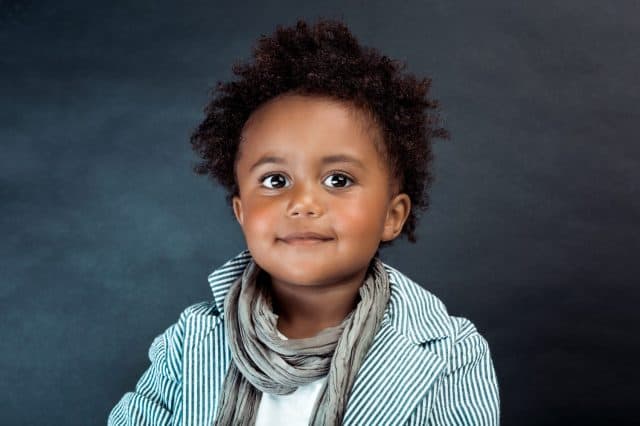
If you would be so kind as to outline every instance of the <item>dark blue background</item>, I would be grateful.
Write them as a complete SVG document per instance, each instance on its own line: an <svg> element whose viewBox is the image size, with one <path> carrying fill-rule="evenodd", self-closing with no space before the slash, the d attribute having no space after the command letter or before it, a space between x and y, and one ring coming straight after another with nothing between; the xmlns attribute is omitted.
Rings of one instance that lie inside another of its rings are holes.
<svg viewBox="0 0 640 426"><path fill-rule="evenodd" d="M0 423L10 425L103 425L110 409L148 367L147 350L153 338L171 324L186 306L211 297L206 278L208 273L246 246L220 189L191 171L194 160L187 137L202 117L209 90L219 80L229 80L233 61L247 58L256 38L298 18L343 17L360 41L408 63L408 71L433 77L433 95L439 99L453 140L436 142L431 210L421 220L416 245L400 240L381 257L442 298L452 314L469 317L489 341L501 387L503 424L607 424L625 420L637 398L639 337L640 155L637 132L640 114L640 3L633 1L426 1L221 2L129 1L125 2L0 1L0 233L0 331Z"/></svg>

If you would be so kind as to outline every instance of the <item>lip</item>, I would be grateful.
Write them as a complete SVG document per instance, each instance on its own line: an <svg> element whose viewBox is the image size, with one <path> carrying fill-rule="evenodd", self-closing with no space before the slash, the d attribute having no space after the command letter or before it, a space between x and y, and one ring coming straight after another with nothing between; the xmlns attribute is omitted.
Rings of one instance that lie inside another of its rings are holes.
<svg viewBox="0 0 640 426"><path fill-rule="evenodd" d="M306 245L313 244L317 244L333 240L333 238L322 235L317 233L311 232L300 232L296 233L291 233L280 239L285 242L291 244L301 244Z"/></svg>

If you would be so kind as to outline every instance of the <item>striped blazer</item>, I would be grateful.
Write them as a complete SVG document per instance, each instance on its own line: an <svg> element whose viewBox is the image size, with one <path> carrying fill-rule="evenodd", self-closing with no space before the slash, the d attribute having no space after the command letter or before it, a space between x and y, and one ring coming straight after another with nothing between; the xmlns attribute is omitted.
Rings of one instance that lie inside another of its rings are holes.
<svg viewBox="0 0 640 426"><path fill-rule="evenodd" d="M439 299L394 268L385 264L390 280L390 299L378 331L356 377L343 419L343 425L499 425L499 398L498 385L487 342L468 319L449 315ZM213 294L213 300L197 303L185 309L176 322L154 339L149 350L150 365L137 382L134 391L125 393L111 411L108 420L108 425L151 425L192 426L213 424L224 379L232 358L223 325L223 302L230 285L240 276L251 258L248 250L244 250L211 273L208 278Z"/></svg>

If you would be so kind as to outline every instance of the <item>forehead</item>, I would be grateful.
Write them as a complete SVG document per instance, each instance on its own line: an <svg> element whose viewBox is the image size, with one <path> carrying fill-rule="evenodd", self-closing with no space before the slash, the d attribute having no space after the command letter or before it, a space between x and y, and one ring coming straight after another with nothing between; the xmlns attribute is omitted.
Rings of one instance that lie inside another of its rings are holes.
<svg viewBox="0 0 640 426"><path fill-rule="evenodd" d="M380 133L377 125L364 111L348 103L317 96L306 96L294 94L288 94L269 101L256 110L247 121L242 131L240 149L243 157L253 157L265 154L285 153L293 156L307 154L313 156L323 156L340 153L360 157L368 161L372 160L373 156L378 157Z"/></svg>

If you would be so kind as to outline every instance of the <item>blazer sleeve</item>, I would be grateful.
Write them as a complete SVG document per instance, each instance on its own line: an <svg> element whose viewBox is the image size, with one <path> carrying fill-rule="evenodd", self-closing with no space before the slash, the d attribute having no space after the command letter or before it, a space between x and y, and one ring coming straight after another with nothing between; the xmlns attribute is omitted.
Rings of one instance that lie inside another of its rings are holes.
<svg viewBox="0 0 640 426"><path fill-rule="evenodd" d="M483 425L490 426L499 425L500 419L500 405L498 384L488 344L485 338L479 334L474 325L466 318L452 317L456 331L456 340L452 350L449 369L444 378L434 402L429 425Z"/></svg>
<svg viewBox="0 0 640 426"><path fill-rule="evenodd" d="M133 391L125 393L111 411L108 418L108 426L163 426L171 423L176 403L181 396L181 352L183 329L183 313L180 320L154 339L149 349L148 354L151 364L139 379Z"/></svg>

